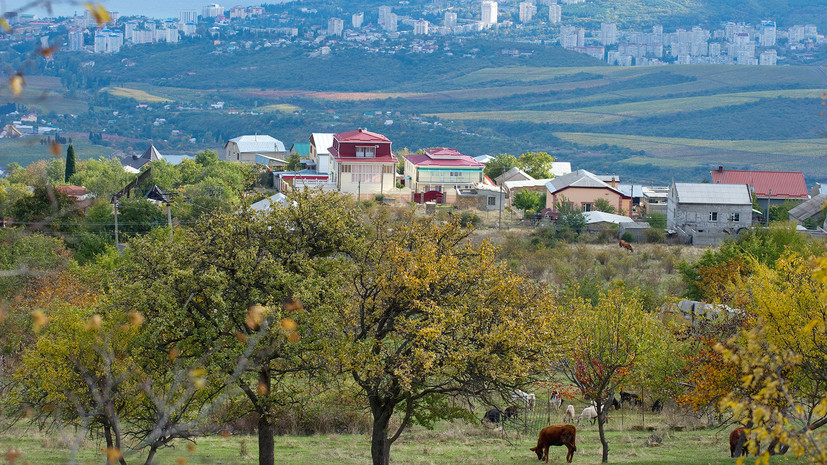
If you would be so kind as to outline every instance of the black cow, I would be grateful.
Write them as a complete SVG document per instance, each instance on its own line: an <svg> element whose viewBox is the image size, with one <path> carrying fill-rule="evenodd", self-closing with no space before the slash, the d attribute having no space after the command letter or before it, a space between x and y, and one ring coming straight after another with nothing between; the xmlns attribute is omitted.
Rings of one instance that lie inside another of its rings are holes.
<svg viewBox="0 0 827 465"><path fill-rule="evenodd" d="M484 422L488 422L492 424L499 424L503 420L507 420L516 417L518 412L517 406L511 405L502 412L498 408L493 408L486 412L482 420Z"/></svg>

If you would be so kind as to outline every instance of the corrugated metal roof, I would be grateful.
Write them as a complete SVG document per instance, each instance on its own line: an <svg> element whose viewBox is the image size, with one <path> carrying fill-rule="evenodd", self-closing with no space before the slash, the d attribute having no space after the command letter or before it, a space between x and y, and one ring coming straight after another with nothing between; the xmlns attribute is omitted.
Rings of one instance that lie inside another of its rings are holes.
<svg viewBox="0 0 827 465"><path fill-rule="evenodd" d="M519 178L521 180L533 180L534 178L530 175L517 167L513 167L493 180L499 184L501 184L515 178Z"/></svg>
<svg viewBox="0 0 827 465"><path fill-rule="evenodd" d="M725 205L751 205L752 201L749 189L746 184L721 184L699 183L674 183L674 189L679 203L684 204L702 204Z"/></svg>
<svg viewBox="0 0 827 465"><path fill-rule="evenodd" d="M791 219L793 218L798 220L803 221L813 216L826 207L825 202L827 202L827 194L819 194L791 209L788 212Z"/></svg>
<svg viewBox="0 0 827 465"><path fill-rule="evenodd" d="M360 128L360 129L352 131L335 134L333 137L340 142L391 142L388 138L383 135L365 130Z"/></svg>
<svg viewBox="0 0 827 465"><path fill-rule="evenodd" d="M809 198L805 180L802 172L770 171L720 170L711 170L712 179L714 184L748 184L758 198L798 198L805 199Z"/></svg>
<svg viewBox="0 0 827 465"><path fill-rule="evenodd" d="M471 157L463 155L456 151L451 149L440 149L440 151L432 152L426 151L426 154L415 154L407 155L404 157L416 166L443 167L468 167L482 169L484 165ZM447 150L451 150L451 152L444 152Z"/></svg>
<svg viewBox="0 0 827 465"><path fill-rule="evenodd" d="M630 197L643 197L643 186L634 184L618 184L617 189L624 194Z"/></svg>
<svg viewBox="0 0 827 465"><path fill-rule="evenodd" d="M286 151L283 142L268 135L245 135L228 140L228 143L233 142L237 144L240 153L282 152Z"/></svg>
<svg viewBox="0 0 827 465"><path fill-rule="evenodd" d="M553 162L551 172L555 177L564 175L572 172L571 163L569 162Z"/></svg>
<svg viewBox="0 0 827 465"><path fill-rule="evenodd" d="M537 187L544 186L551 179L534 179L530 180L507 181L502 184L505 188L510 190L516 188Z"/></svg>
<svg viewBox="0 0 827 465"><path fill-rule="evenodd" d="M587 224L600 223L602 222L619 224L622 223L629 223L634 221L629 217L620 215L597 211L592 211L588 212L584 212L583 215L585 218Z"/></svg>
<svg viewBox="0 0 827 465"><path fill-rule="evenodd" d="M592 188L606 188L618 193L628 198L629 196L599 179L596 175L585 170L577 170L577 171L550 180L546 185L550 193L554 193L569 187Z"/></svg>
<svg viewBox="0 0 827 465"><path fill-rule="evenodd" d="M295 153L302 157L307 157L310 153L310 145L309 141L304 143L294 143L291 148L291 152Z"/></svg>
<svg viewBox="0 0 827 465"><path fill-rule="evenodd" d="M315 144L316 149L318 154L322 155L329 154L329 148L333 146L333 141L334 133L312 133L310 139L311 143Z"/></svg>

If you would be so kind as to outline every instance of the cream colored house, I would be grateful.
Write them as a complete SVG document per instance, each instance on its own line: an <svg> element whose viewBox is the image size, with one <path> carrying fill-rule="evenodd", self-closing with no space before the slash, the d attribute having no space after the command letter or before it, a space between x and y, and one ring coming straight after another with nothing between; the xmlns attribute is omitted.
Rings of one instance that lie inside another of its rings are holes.
<svg viewBox="0 0 827 465"><path fill-rule="evenodd" d="M268 135L245 135L228 140L225 146L224 161L233 161L252 164L257 162L257 154L266 159L274 159L280 161L284 161L286 154L286 150L284 144L280 141Z"/></svg>
<svg viewBox="0 0 827 465"><path fill-rule="evenodd" d="M336 184L337 190L343 193L355 194L363 198L370 198L376 194L388 194L395 193L397 160L391 150L391 141L381 134L374 133L361 129L337 134L333 135L333 145L329 149L331 160L330 170L331 174L331 181Z"/></svg>

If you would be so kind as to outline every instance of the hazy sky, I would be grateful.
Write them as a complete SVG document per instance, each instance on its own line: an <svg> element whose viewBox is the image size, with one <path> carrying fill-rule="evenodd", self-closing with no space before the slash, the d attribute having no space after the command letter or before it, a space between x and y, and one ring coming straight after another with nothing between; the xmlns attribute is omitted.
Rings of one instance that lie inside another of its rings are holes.
<svg viewBox="0 0 827 465"><path fill-rule="evenodd" d="M181 9L195 9L200 11L203 6L212 3L218 3L226 8L238 5L244 6L257 5L264 3L274 3L274 0L232 0L228 3L217 0L92 0L101 4L110 11L116 11L123 16L132 15L144 15L159 18L177 18ZM52 0L53 14L70 16L75 12L81 16L85 10L83 5L85 1L72 1ZM0 0L0 5L3 11L13 10L31 2L27 0ZM27 12L41 16L47 16L47 10L43 7L37 7Z"/></svg>

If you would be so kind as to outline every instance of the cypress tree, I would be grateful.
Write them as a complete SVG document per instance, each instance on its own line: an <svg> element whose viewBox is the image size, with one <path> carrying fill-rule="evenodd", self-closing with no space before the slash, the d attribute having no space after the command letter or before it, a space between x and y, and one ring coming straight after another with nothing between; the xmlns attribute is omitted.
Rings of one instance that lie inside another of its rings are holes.
<svg viewBox="0 0 827 465"><path fill-rule="evenodd" d="M69 183L68 182L71 177L76 171L76 167L75 152L73 147L74 146L70 144L67 149L66 161L65 168L65 182Z"/></svg>

